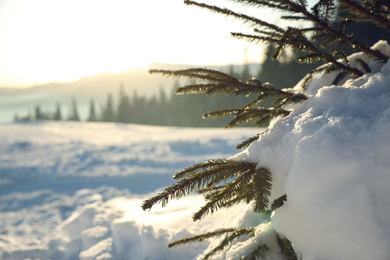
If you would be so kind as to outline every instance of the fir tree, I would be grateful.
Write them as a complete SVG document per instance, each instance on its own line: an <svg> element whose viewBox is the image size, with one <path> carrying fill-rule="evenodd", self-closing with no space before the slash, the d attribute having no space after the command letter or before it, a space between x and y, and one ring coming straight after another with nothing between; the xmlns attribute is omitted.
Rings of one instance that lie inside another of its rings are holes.
<svg viewBox="0 0 390 260"><path fill-rule="evenodd" d="M150 99L146 101L146 108L144 116L145 120L143 121L147 124L152 125L159 125L159 120L161 123L159 116L159 114L158 103L156 95L153 95Z"/></svg>
<svg viewBox="0 0 390 260"><path fill-rule="evenodd" d="M90 102L89 116L87 120L87 121L91 122L95 122L98 121L98 120L95 107L95 103L93 99L91 97Z"/></svg>
<svg viewBox="0 0 390 260"><path fill-rule="evenodd" d="M114 105L113 98L111 93L109 93L107 97L106 105L103 109L102 117L102 121L107 122L114 122L115 120L115 116Z"/></svg>
<svg viewBox="0 0 390 260"><path fill-rule="evenodd" d="M139 96L137 91L136 88L133 92L133 94L131 102L133 109L134 107L133 111L130 111L131 121L133 123L143 123L146 117L146 112L147 108L146 103L146 98L144 97Z"/></svg>
<svg viewBox="0 0 390 260"><path fill-rule="evenodd" d="M62 116L61 107L59 103L57 103L56 106L56 110L53 116L53 120L57 121L61 121L62 120Z"/></svg>
<svg viewBox="0 0 390 260"><path fill-rule="evenodd" d="M168 112L169 108L168 99L166 94L162 86L160 86L159 91L159 105L157 122L158 125L167 125L167 119L169 111Z"/></svg>
<svg viewBox="0 0 390 260"><path fill-rule="evenodd" d="M80 121L80 119L78 111L78 107L76 99L73 97L71 101L71 106L70 113L68 119L70 121Z"/></svg>
<svg viewBox="0 0 390 260"><path fill-rule="evenodd" d="M263 43L276 45L271 58L277 59L287 47L292 48L297 55L296 61L305 63L322 62L322 66L308 72L301 84L303 91L315 72L335 73L334 84L338 84L345 78L358 78L370 71L368 64L361 60L356 66L351 64L344 50L349 49L355 52L361 52L385 63L389 58L379 51L370 48L357 37L347 32L350 25L364 22L373 24L387 31L390 31L390 2L378 0L341 0L337 1L327 0L318 0L310 8L307 0L232 0L243 5L259 8L266 7L281 11L285 20L292 21L300 20L306 22L305 26L282 28L257 18L212 5L186 0L185 4L207 9L213 12L232 17L254 28L253 34L234 32L231 36L257 44ZM249 162L218 159L200 163L176 173L173 178L178 182L168 187L160 193L144 202L142 207L145 211L160 202L164 207L172 199L178 199L192 192L204 193L206 204L192 215L195 221L221 208L228 207L238 203L253 203L253 210L270 215L276 208L282 207L288 197L285 195L273 201L269 201L272 184L272 173L268 169ZM261 78L257 79L238 80L234 76L213 70L196 68L176 71L164 70L151 70L150 73L159 73L169 76L196 79L198 83L175 89L177 94L191 94L195 93L216 94L254 95L252 100L242 107L211 112L204 114L205 118L232 115L235 117L225 127L233 127L249 121L259 126L276 117L288 116L291 112L286 105L304 101L308 98L305 93L298 94L264 82ZM223 236L220 245L206 254L203 259L208 259L228 246L239 238L243 239L254 236L255 228L228 227L222 230L218 230L173 242L169 246L174 247L184 244L216 238ZM288 238L277 235L276 239L286 259L298 259ZM265 244L259 244L254 251L242 256L242 259L262 259L269 247ZM250 143L258 139L258 135L236 146L240 149L247 147ZM337 12L342 12L343 19L334 27L334 23ZM266 98L271 99L272 103L269 107L264 107L259 104Z"/></svg>
<svg viewBox="0 0 390 260"><path fill-rule="evenodd" d="M130 102L128 95L126 94L124 90L123 85L120 86L119 95L119 102L117 112L117 122L128 123L131 121L130 116L129 114L131 109Z"/></svg>
<svg viewBox="0 0 390 260"><path fill-rule="evenodd" d="M38 105L36 105L35 110L35 120L45 120L46 118L46 117L42 111L41 112L41 107Z"/></svg>

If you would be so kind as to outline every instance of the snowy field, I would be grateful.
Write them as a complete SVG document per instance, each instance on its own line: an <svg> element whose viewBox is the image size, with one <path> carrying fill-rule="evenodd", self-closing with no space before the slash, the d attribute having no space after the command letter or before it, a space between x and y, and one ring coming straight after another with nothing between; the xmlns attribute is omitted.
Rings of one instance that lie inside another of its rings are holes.
<svg viewBox="0 0 390 260"><path fill-rule="evenodd" d="M219 212L218 222L211 218L206 218L197 225L189 217L203 203L200 196L191 196L170 204L167 208L156 207L151 212L143 212L140 206L143 200L156 193L155 191L172 183L171 177L175 172L198 162L214 158L226 158L236 153L235 145L244 140L258 133L261 129L245 128L226 130L222 129L161 127L103 123L39 122L35 123L0 124L0 259L84 259L194 259L208 247L207 243L175 249L167 249L167 243L180 238L212 230L219 226L229 227L252 222L256 220L247 206L240 206L239 213L230 214L226 211Z"/></svg>
<svg viewBox="0 0 390 260"><path fill-rule="evenodd" d="M291 242L299 260L390 260L390 60L384 63L357 52L349 57L350 66L359 67L362 61L366 64L367 73L358 78L348 76L338 85L332 84L338 72L327 74L315 73L305 92L308 96L307 102L291 106L291 115L271 121L270 128L245 150L238 153L233 149L236 144L258 133L261 129L238 129L227 131L220 129L194 129L151 127L130 125L74 123L0 124L0 185L0 259L126 259L147 260L162 259L194 259L216 246L215 241L172 250L165 247L168 242L223 227L257 227L254 236L231 245L214 259L238 260L252 252L260 245L267 245L266 260L286 260L276 241L276 232L287 237ZM194 163L225 156L233 160L250 162L269 169L272 175L271 203L285 194L288 200L271 214L271 222L262 223L262 217L253 213L249 205L240 205L204 218L201 222L193 223L189 217L202 203L202 198L194 195L170 203L166 209L155 207L151 212L142 212L139 205L154 191L171 183L170 176L175 172ZM383 40L372 46L390 58L390 45ZM299 93L303 91L298 84L292 91Z"/></svg>

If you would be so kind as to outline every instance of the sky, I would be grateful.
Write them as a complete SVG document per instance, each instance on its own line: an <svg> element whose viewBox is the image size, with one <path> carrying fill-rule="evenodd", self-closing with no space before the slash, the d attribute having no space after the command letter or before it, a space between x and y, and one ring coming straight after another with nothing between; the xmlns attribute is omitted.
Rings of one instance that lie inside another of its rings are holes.
<svg viewBox="0 0 390 260"><path fill-rule="evenodd" d="M245 62L261 62L262 58L263 48L231 37L229 32L236 31L251 30L242 25L242 23L194 6L186 6L182 0L146 0L140 1L118 0L0 0L0 86L21 87L54 81L72 81L84 76L92 75L103 71L118 72L135 67L145 67L152 62L202 65L241 64ZM234 4L221 1L204 1L208 3L230 8ZM263 19L276 20L257 10L257 14L261 14Z"/></svg>

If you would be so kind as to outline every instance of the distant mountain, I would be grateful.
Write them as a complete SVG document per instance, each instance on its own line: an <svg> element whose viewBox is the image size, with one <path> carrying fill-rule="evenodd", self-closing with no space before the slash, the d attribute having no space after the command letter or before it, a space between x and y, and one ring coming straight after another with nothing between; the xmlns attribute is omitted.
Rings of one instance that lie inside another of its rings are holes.
<svg viewBox="0 0 390 260"><path fill-rule="evenodd" d="M73 82L40 84L32 87L20 89L18 88L0 88L0 122L8 122L12 121L15 114L22 116L34 111L35 106L40 105L41 109L48 111L54 111L57 102L61 104L64 116L67 116L67 109L70 105L72 97L76 99L82 119L86 119L90 98L94 99L98 108L102 107L105 104L108 93L113 93L115 103L121 84L130 96L136 91L139 96L143 96L150 97L158 92L161 87L165 89L167 94L170 94L174 84L174 79L160 76L148 74L148 69L184 69L192 67L202 67L193 65L177 64L152 63L146 68L139 68L126 70L119 73L104 72L94 75L82 78ZM225 72L229 71L231 65L226 66L208 66L208 68L218 69ZM259 64L250 64L250 69L255 76L260 66ZM244 65L233 65L235 71L240 73Z"/></svg>

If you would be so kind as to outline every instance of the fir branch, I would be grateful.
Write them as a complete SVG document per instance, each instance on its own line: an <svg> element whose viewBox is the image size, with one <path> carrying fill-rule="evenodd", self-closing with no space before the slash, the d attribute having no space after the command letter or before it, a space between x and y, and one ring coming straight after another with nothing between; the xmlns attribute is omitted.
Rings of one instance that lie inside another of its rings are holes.
<svg viewBox="0 0 390 260"><path fill-rule="evenodd" d="M304 89L302 90L306 90L308 84L312 79L314 74L323 72L327 74L331 74L329 73L340 71L338 70L340 69L332 64L328 63L321 66L310 71L304 78L300 84L300 86Z"/></svg>
<svg viewBox="0 0 390 260"><path fill-rule="evenodd" d="M149 73L154 74L158 74L176 77L180 76L183 77L191 78L195 78L212 81L216 82L227 83L238 83L239 81L234 77L228 74L215 70L199 68L189 68L191 69L179 70L156 70L158 69L149 70Z"/></svg>
<svg viewBox="0 0 390 260"><path fill-rule="evenodd" d="M284 32L284 33L281 37L277 44L277 48L276 46L273 56L272 54L272 59L276 60L281 53L282 49L288 44L288 39L290 30L288 30Z"/></svg>
<svg viewBox="0 0 390 260"><path fill-rule="evenodd" d="M281 19L288 20L292 20L292 21L296 20L301 21L310 21L309 18L308 18L305 16L281 16Z"/></svg>
<svg viewBox="0 0 390 260"><path fill-rule="evenodd" d="M201 189L206 186L210 183L214 184L240 175L247 170L253 168L253 164L239 161L231 161L224 159L219 160L211 160L204 163L197 164L178 173L173 177L176 179L181 178L177 183L166 188L160 193L155 196L144 201L142 206L143 210L150 209L157 203L161 203L164 208L169 200L181 198L192 191L196 191Z"/></svg>
<svg viewBox="0 0 390 260"><path fill-rule="evenodd" d="M338 73L334 80L332 81L332 85L338 85L348 74L346 72L342 71L343 72Z"/></svg>
<svg viewBox="0 0 390 260"><path fill-rule="evenodd" d="M339 67L335 66L334 64L330 64L329 66L324 67L324 69L322 71L326 74L330 74L336 72L340 72L340 71Z"/></svg>
<svg viewBox="0 0 390 260"><path fill-rule="evenodd" d="M249 147L250 144L259 139L260 135L261 134L257 134L257 135L237 145L236 148L238 150L244 149L248 147Z"/></svg>
<svg viewBox="0 0 390 260"><path fill-rule="evenodd" d="M323 49L324 48L328 48L328 46L334 45L338 45L339 48L340 46L340 44L339 39L331 37L322 37L326 39L324 40L320 43L320 45Z"/></svg>
<svg viewBox="0 0 390 260"><path fill-rule="evenodd" d="M208 259L217 253L221 251L235 240L240 237L246 235L253 237L255 233L255 228L228 228L224 229L221 229L203 234L191 237L178 240L168 244L168 248L172 248L195 242L203 242L208 240L211 238L215 238L224 235L226 235L219 245L206 254L202 259L206 260ZM265 252L269 248L265 245L259 245L256 249L244 258L240 258L246 260L257 259L253 257L263 257Z"/></svg>
<svg viewBox="0 0 390 260"><path fill-rule="evenodd" d="M173 177L174 180L178 180L178 179L182 178L191 174L195 174L201 172L205 170L209 170L215 168L213 167L226 166L227 162L227 160L225 159L215 159L213 160L209 160L201 163L195 164L190 167L188 167L181 171L176 173Z"/></svg>
<svg viewBox="0 0 390 260"><path fill-rule="evenodd" d="M323 55L316 53L310 53L308 54L299 56L298 58L297 56L297 61L301 63L316 63L324 60L324 59Z"/></svg>
<svg viewBox="0 0 390 260"><path fill-rule="evenodd" d="M328 64L330 63L326 64L325 64L309 72L304 78L300 84L300 87L304 90L308 89L307 88L307 86L312 79L314 74L323 72L327 74L328 74L332 72L337 72L339 69L335 66L332 64Z"/></svg>
<svg viewBox="0 0 390 260"><path fill-rule="evenodd" d="M300 93L293 95L287 99L286 100L286 104L295 103L299 103L304 101L307 100L308 97L304 94Z"/></svg>
<svg viewBox="0 0 390 260"><path fill-rule="evenodd" d="M274 201L271 206L270 208L270 212L268 213L270 213L278 208L279 208L285 204L283 203L287 200L287 196L286 194L282 196L275 200Z"/></svg>
<svg viewBox="0 0 390 260"><path fill-rule="evenodd" d="M230 163L235 169L236 173L235 175L231 175L228 177L224 172L220 172L223 174L220 174L216 175L205 184L205 187L211 187L223 182L227 182L233 178L236 177L240 176L244 174L249 171L249 172L253 172L257 165L258 164L242 161L230 161ZM226 169L230 166L226 165ZM226 171L230 171L228 168ZM227 184L223 185L225 187L226 185Z"/></svg>
<svg viewBox="0 0 390 260"><path fill-rule="evenodd" d="M342 63L337 61L334 57L323 52L317 49L317 47L306 39L303 35L299 30L293 28L289 28L288 33L294 37L295 37L298 42L299 43L292 43L293 47L300 49L306 50L310 51L313 55L313 58L316 54L318 58L330 63L338 70L340 70L345 71L349 73L353 76L361 77L364 74L359 70L355 68L352 68ZM299 56L298 60L298 62L300 58Z"/></svg>
<svg viewBox="0 0 390 260"><path fill-rule="evenodd" d="M202 93L210 95L211 94L233 94L237 95L240 91L245 92L261 91L252 87L246 87L239 83L233 84L216 84L210 83L212 84L202 84L188 85L184 87L180 87L175 90L175 94L179 95L184 94L195 94Z"/></svg>
<svg viewBox="0 0 390 260"><path fill-rule="evenodd" d="M211 238L214 238L219 236L224 235L227 233L231 233L236 231L238 229L236 228L224 228L226 229L221 229L211 232L183 239L178 240L168 244L168 248L172 248L180 246L194 242L203 242Z"/></svg>
<svg viewBox="0 0 390 260"><path fill-rule="evenodd" d="M247 41L247 42L256 44L263 43L268 43L270 42L277 43L280 41L276 38L268 37L254 35L241 33L234 32L230 34L234 37L238 39Z"/></svg>
<svg viewBox="0 0 390 260"><path fill-rule="evenodd" d="M261 34L259 35L264 35L276 38L280 38L282 35L282 33L276 32L274 31L262 30L255 28L252 30L256 33Z"/></svg>
<svg viewBox="0 0 390 260"><path fill-rule="evenodd" d="M237 194L238 194L244 191L239 189L244 189L244 190L248 188L248 186L242 185L243 183L247 184L252 178L255 173L251 171L246 171L238 177L229 183L225 185L223 189L219 191L215 192L210 196L208 198L209 201L203 206L193 215L192 219L195 221L199 220L207 214L210 213L214 213L217 209L222 207L226 201L228 201Z"/></svg>
<svg viewBox="0 0 390 260"><path fill-rule="evenodd" d="M247 104L243 108L237 109L226 109L209 112L204 114L203 118L221 117L228 115L234 115L234 119L229 122L225 127L227 128L234 127L242 123L255 122L259 126L269 121L270 118L281 115L284 116L288 115L290 112L282 109L282 106L291 103L296 103L307 99L307 97L302 94L298 95L274 88L268 83L261 84L257 79L251 78L246 83L242 83L236 80L231 84L214 83L206 84L198 84L181 87L176 90L176 94L192 94L190 93L220 94L249 95L261 92L258 97ZM257 107L257 105L265 98L274 96L280 97L284 102L275 108L277 109ZM188 70L182 71L162 71L166 74L179 76L184 75L188 75ZM202 78L205 73L215 73L212 70L202 69ZM153 73L157 73L157 71L152 71ZM207 77L211 80L213 77Z"/></svg>
<svg viewBox="0 0 390 260"><path fill-rule="evenodd" d="M252 209L256 212L264 212L265 210L268 206L269 202L269 198L271 194L272 180L272 176L270 171L266 168L262 167L262 168L257 169L256 173L253 177L253 182L256 189L253 190L254 194L253 195L255 204L254 205L254 209Z"/></svg>
<svg viewBox="0 0 390 260"><path fill-rule="evenodd" d="M265 125L269 123L271 121L272 117L269 115L267 115L256 122L256 127L260 127Z"/></svg>
<svg viewBox="0 0 390 260"><path fill-rule="evenodd" d="M285 256L286 260L297 260L298 258L296 254L290 241L286 238L282 237L278 234L276 234L276 236L277 242L280 248L283 255Z"/></svg>
<svg viewBox="0 0 390 260"><path fill-rule="evenodd" d="M256 126L260 126L264 123L268 121L263 118L275 117L280 115L282 116L286 116L291 112L286 110L280 109L276 110L271 108L271 109L264 108L260 107L262 108L244 109L243 110L237 109L222 110L210 112L203 115L204 118L218 117L233 114L235 115L234 119L229 122L224 128L231 128L244 123L256 122Z"/></svg>
<svg viewBox="0 0 390 260"><path fill-rule="evenodd" d="M265 256L265 252L269 249L267 245L261 244L257 246L256 249L246 256L241 257L240 260L254 260L263 259Z"/></svg>
<svg viewBox="0 0 390 260"><path fill-rule="evenodd" d="M336 38L350 46L355 49L358 49L363 52L379 59L385 62L387 61L388 57L384 55L380 52L369 48L359 43L354 41L349 37L346 36L346 35L335 30L326 23L322 22L318 17L308 11L304 5L299 6L295 4L292 4L292 9L294 12L301 13L307 17L318 26L324 30L329 36Z"/></svg>
<svg viewBox="0 0 390 260"><path fill-rule="evenodd" d="M189 69L185 70L150 70L149 73L158 73L169 76L195 78L203 80L210 82L206 84L198 84L190 85L176 89L175 94L191 94L195 93L216 94L233 94L237 95L257 93L266 93L274 95L284 95L288 96L292 94L277 89L269 88L269 84L253 84L253 80L247 83L243 83L229 74L227 74L213 70L207 69Z"/></svg>
<svg viewBox="0 0 390 260"><path fill-rule="evenodd" d="M320 33L318 32L322 32L325 31L321 28L317 27L309 27L307 28L301 28L300 31L304 33L309 32L314 32L316 34Z"/></svg>
<svg viewBox="0 0 390 260"><path fill-rule="evenodd" d="M327 25L328 23L328 19L330 10L329 5L329 0L325 0L326 10L324 21Z"/></svg>
<svg viewBox="0 0 390 260"><path fill-rule="evenodd" d="M360 67L363 69L364 73L371 73L371 70L368 64L363 60L359 58L357 60L356 58L356 62L360 65Z"/></svg>
<svg viewBox="0 0 390 260"><path fill-rule="evenodd" d="M242 108L240 110L250 109L251 108L255 108L257 104L258 104L266 98L270 96L267 94L260 94L259 96L250 102L248 103Z"/></svg>
<svg viewBox="0 0 390 260"><path fill-rule="evenodd" d="M386 29L390 29L390 21L388 17L384 17L383 15L378 15L378 13L363 7L362 5L357 3L357 2L350 0L339 0L340 2L341 3L350 7L353 9L355 9L358 14L359 12L359 19L362 16L368 17L370 21L376 22L375 23L375 24Z"/></svg>
<svg viewBox="0 0 390 260"><path fill-rule="evenodd" d="M221 109L223 110L219 110L210 112L203 114L203 118L212 118L221 117L229 115L235 115L240 112L240 109Z"/></svg>
<svg viewBox="0 0 390 260"><path fill-rule="evenodd" d="M213 70L205 69L189 69L185 70L150 70L149 73L158 73L169 76L195 78L208 81L211 83L190 85L178 88L175 92L177 94L190 94L194 93L217 94L231 94L240 95L245 94L245 95L257 93L261 93L266 96L283 96L290 97L294 95L288 92L273 88L269 83L259 84L259 81L255 79L248 80L247 83L243 83L229 74L227 74Z"/></svg>
<svg viewBox="0 0 390 260"><path fill-rule="evenodd" d="M213 193L213 192L217 192L224 188L224 185L220 185L220 186L207 187L197 190L197 193L200 194L205 194L205 198L208 199L209 195Z"/></svg>
<svg viewBox="0 0 390 260"><path fill-rule="evenodd" d="M278 9L282 11L286 11L288 10L287 6L277 1L279 3L271 3L274 2L276 1L269 1L253 0L230 0L232 1L240 3L243 5L253 6L258 8L259 7L266 7Z"/></svg>
<svg viewBox="0 0 390 260"><path fill-rule="evenodd" d="M269 199L272 185L272 176L269 170L262 167L244 176L241 176L230 183L225 185L226 188L222 188L211 192L210 194L206 195L206 199L210 201L203 207L201 209L193 219L201 217L203 214L208 213L209 208L214 209L226 207L230 207L236 204L254 202L253 210L256 212L261 212L270 214L269 210L265 210L268 208ZM230 188L234 186L234 190Z"/></svg>
<svg viewBox="0 0 390 260"><path fill-rule="evenodd" d="M266 22L259 19L242 14L236 13L230 10L224 8L220 8L216 6L209 5L202 3L195 2L193 1L185 0L184 3L188 5L193 5L213 11L217 13L218 13L233 17L244 21L244 23L248 23L249 22L255 25L256 25L272 29L279 32L283 32L283 29L275 25Z"/></svg>
<svg viewBox="0 0 390 260"><path fill-rule="evenodd" d="M222 202L220 206L220 208L224 208L223 207L227 208L240 203L244 203L249 204L252 200L253 202L253 192L252 192L255 188L253 182L249 183L248 184L248 185L245 190L244 190L238 194L237 195L237 196L227 201Z"/></svg>
<svg viewBox="0 0 390 260"><path fill-rule="evenodd" d="M337 49L333 49L332 52L334 56L337 56L341 58L347 66L350 66L350 62L346 54L341 50Z"/></svg>
<svg viewBox="0 0 390 260"><path fill-rule="evenodd" d="M228 235L222 240L220 244L205 255L204 256L202 259L203 260L207 260L214 255L223 250L235 240L240 237L244 235L249 235L252 237L254 234L254 229L252 228L242 228L238 229L234 232L232 234Z"/></svg>

